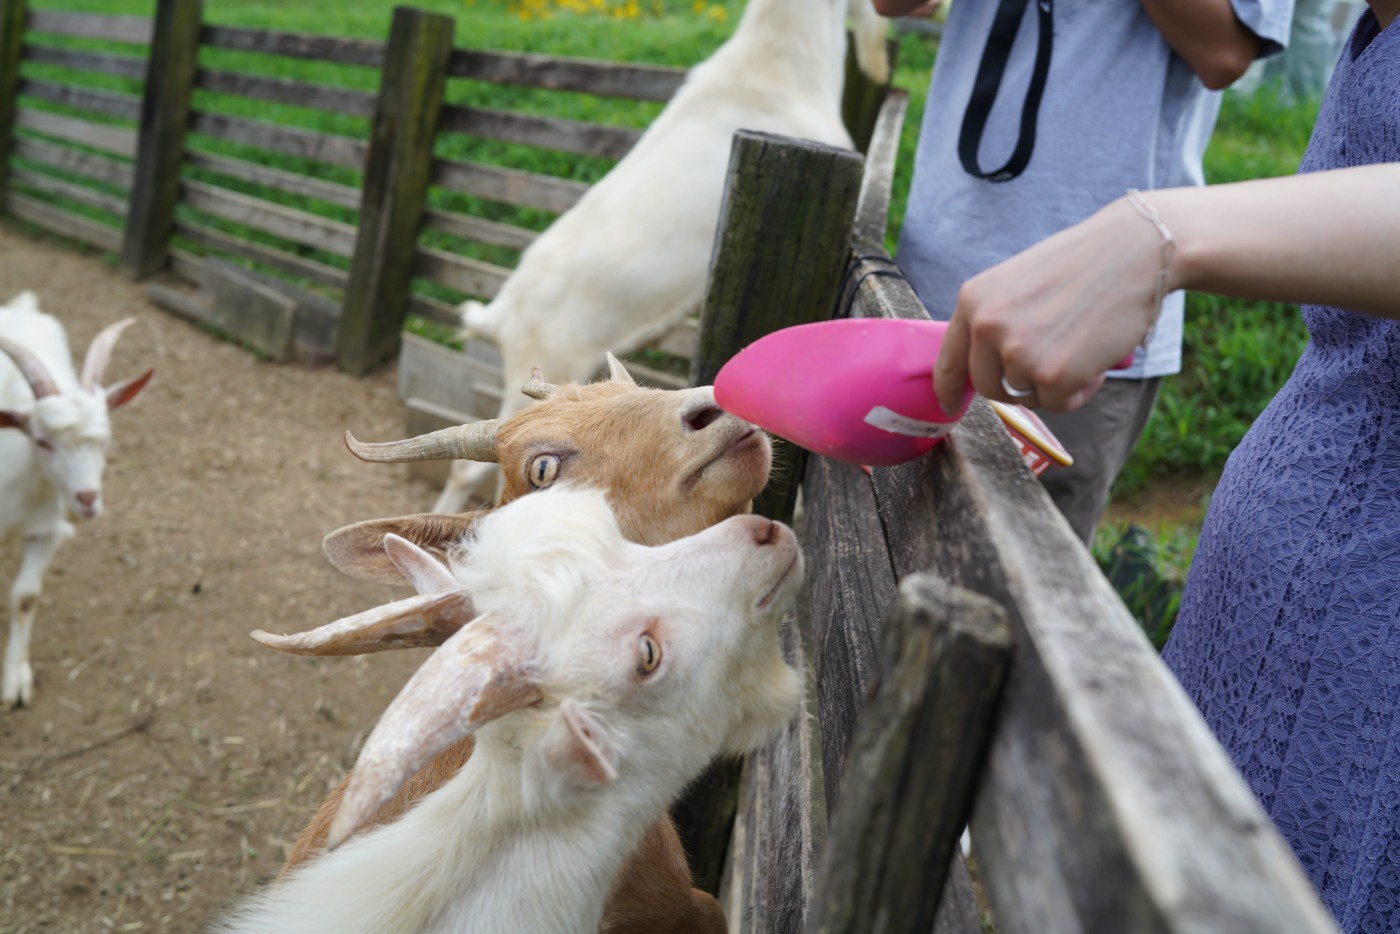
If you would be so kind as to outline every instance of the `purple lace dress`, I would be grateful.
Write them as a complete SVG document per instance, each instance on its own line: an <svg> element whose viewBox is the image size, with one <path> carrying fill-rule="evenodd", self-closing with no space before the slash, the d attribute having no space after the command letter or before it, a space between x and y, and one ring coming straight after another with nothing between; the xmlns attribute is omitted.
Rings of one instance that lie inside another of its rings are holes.
<svg viewBox="0 0 1400 934"><path fill-rule="evenodd" d="M1307 305L1302 310L1311 338L1292 375L1231 457L1211 504L1166 659L1298 857L1326 904L1346 931L1400 931L1400 322ZM1382 32L1367 10L1344 48L1300 172L1400 160L1400 18Z"/></svg>

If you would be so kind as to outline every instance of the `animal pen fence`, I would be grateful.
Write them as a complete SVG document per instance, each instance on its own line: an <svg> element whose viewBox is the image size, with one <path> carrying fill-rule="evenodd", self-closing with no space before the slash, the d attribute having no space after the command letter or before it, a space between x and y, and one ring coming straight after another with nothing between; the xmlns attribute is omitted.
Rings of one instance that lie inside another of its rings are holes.
<svg viewBox="0 0 1400 934"><path fill-rule="evenodd" d="M980 917L956 839L970 816L977 865L998 931L1333 931L1293 857L1127 612L1025 467L987 406L979 403L938 450L906 466L863 471L787 449L759 511L791 520L800 494L809 586L784 639L807 682L806 713L741 768L715 767L692 791L678 814L703 884L722 894L733 927L745 931L980 931ZM446 82L471 78L664 100L682 76L669 70L452 49L450 20L400 8L388 43L207 26L195 1L161 0L154 20L29 11L17 0L0 0L0 170L9 214L117 254L135 276L166 266L205 287L199 300L168 290L156 293L189 313L245 328L275 354L336 352L345 368L361 372L393 352L405 308L447 318L451 310L422 281L489 298L507 270L445 248L436 236L520 249L533 232L450 208L454 193L559 213L585 190L580 183L442 156L440 134L463 131L615 159L634 132L442 104ZM737 136L699 333L671 346L692 358L691 380L709 383L723 360L767 331L840 313L918 318L927 315L880 246L904 98L892 92L870 130L868 156L749 133ZM342 62L367 71L360 89L244 74L203 62L201 48ZM323 108L347 118L347 133L333 135L207 109L207 94ZM58 48L43 37L99 37L145 55ZM120 79L121 91L55 79L77 71ZM487 353L469 347L474 394L492 373ZM300 171L264 166L259 151L291 158ZM484 392L461 403L468 412L496 407ZM236 303L245 321L218 318Z"/></svg>

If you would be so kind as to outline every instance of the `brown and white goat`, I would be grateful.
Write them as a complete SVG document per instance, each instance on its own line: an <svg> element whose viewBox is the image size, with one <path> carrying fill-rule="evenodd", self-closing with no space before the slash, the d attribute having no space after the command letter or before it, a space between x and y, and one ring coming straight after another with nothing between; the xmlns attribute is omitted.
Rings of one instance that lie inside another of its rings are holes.
<svg viewBox="0 0 1400 934"><path fill-rule="evenodd" d="M563 480L604 488L624 536L635 543L656 545L682 538L749 509L766 482L771 464L771 445L761 430L717 408L711 387L674 391L641 389L609 354L611 379L593 384L552 386L535 379L523 391L538 401L505 420L475 423L400 442L372 446L347 439L353 452L365 459L386 462L457 458L500 463L504 479L500 505ZM618 880L602 929L613 934L709 934L726 930L721 909L711 896L694 888L675 827L665 818L653 825ZM357 523L330 534L324 543L328 556L341 570L364 579L402 583L405 577L385 549L385 535L396 534L440 557L467 535L483 511L456 515L419 515ZM437 645L451 635L425 620L419 625L348 626L275 642L275 647L303 654L357 654L411 646ZM440 752L376 813L371 823L387 823L454 776L472 754L473 741L468 737ZM293 846L284 875L322 851L350 776L331 793Z"/></svg>

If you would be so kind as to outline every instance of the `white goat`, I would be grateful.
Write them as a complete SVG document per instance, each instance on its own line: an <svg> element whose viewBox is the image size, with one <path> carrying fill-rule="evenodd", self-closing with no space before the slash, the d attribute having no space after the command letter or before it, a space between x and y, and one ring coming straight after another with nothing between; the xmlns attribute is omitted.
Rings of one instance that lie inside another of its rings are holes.
<svg viewBox="0 0 1400 934"><path fill-rule="evenodd" d="M734 33L710 58L692 68L683 86L624 158L523 252L519 264L490 304L468 301L462 307L466 329L500 345L505 387L524 384L533 366L561 381L586 381L605 350L625 352L658 337L700 306L718 220L733 134L740 129L763 131L849 148L853 145L841 117L845 43L844 22L849 3L867 14L858 21L876 41L864 40L866 50L884 50L884 21L874 14L870 0L750 0ZM490 465L456 464L433 512L461 512L472 490L495 473ZM505 418L526 404L508 393L498 415Z"/></svg>
<svg viewBox="0 0 1400 934"><path fill-rule="evenodd" d="M10 625L0 696L6 707L31 703L34 677L27 653L45 572L58 547L75 533L68 514L88 521L102 511L102 476L111 435L109 411L135 399L150 380L153 370L104 389L101 383L114 343L133 318L108 326L94 339L85 358L81 380L75 375L64 329L57 320L41 311L34 293L23 292L0 311L0 430L0 443L0 537L16 531L24 540L21 566L10 593Z"/></svg>
<svg viewBox="0 0 1400 934"><path fill-rule="evenodd" d="M447 567L402 538L387 538L386 548L421 594L329 626L380 630L392 618L417 626L431 618L472 619L433 653L387 710L367 741L331 832L331 846L344 841L436 751L465 735L475 734L479 748L455 776L396 822L358 835L274 884L224 926L229 932L442 932L595 934L614 878L644 832L716 753L752 750L794 713L800 680L782 658L777 626L801 579L801 558L793 533L783 525L755 516L738 516L688 538L655 548L625 540L601 491L557 488L522 498L484 517ZM254 634L269 645L297 638Z"/></svg>

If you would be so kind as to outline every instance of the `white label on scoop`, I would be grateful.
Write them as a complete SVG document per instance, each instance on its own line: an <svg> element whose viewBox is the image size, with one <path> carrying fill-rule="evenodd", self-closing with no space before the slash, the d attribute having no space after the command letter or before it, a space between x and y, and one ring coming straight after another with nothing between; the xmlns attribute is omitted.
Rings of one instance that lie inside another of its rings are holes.
<svg viewBox="0 0 1400 934"><path fill-rule="evenodd" d="M872 426L889 432L913 437L930 438L941 438L951 433L955 423L934 423L911 418L900 414L884 406L876 406L864 417L864 422Z"/></svg>

